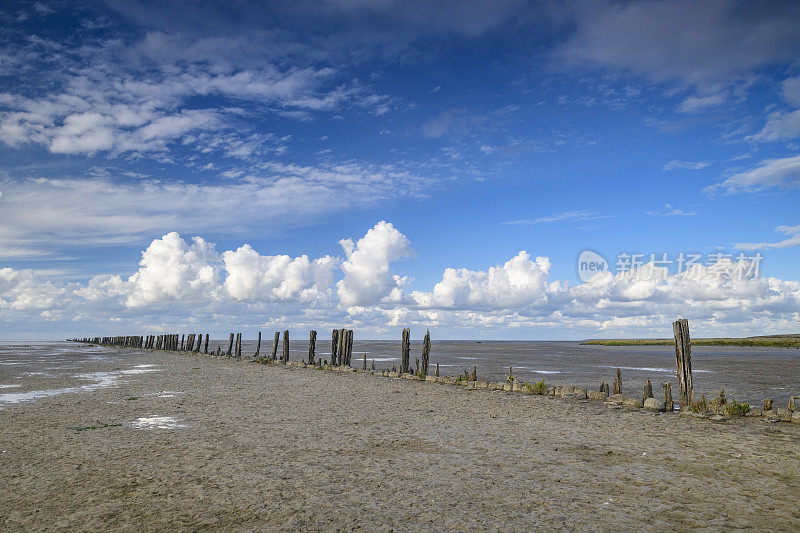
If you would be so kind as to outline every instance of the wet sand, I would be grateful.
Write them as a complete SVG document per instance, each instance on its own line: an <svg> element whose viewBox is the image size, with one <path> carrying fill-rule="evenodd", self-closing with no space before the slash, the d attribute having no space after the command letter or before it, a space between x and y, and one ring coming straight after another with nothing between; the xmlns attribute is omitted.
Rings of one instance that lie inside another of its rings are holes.
<svg viewBox="0 0 800 533"><path fill-rule="evenodd" d="M679 415L610 409L601 404L385 378L364 374L256 364L206 356L130 351L121 358L94 361L81 367L81 372L117 372L140 368L154 371L124 374L109 387L66 393L0 408L0 530L299 530L381 530L680 529L800 529L800 425L741 418L719 423ZM46 377L28 376L25 388L50 387Z"/></svg>

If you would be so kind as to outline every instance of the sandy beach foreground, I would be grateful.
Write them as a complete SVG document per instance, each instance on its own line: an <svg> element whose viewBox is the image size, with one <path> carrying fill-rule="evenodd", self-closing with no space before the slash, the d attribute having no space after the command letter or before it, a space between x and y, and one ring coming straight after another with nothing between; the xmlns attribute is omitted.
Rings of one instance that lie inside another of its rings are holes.
<svg viewBox="0 0 800 533"><path fill-rule="evenodd" d="M604 404L450 386L362 374L257 364L210 356L129 351L123 363L97 362L91 371L104 372L128 368L155 369L150 372L130 372L112 386L86 392L72 392L0 409L0 529L6 530L204 530L272 530L559 529L637 530L754 528L778 530L800 530L800 425L743 418L719 423L673 414L608 409Z"/></svg>

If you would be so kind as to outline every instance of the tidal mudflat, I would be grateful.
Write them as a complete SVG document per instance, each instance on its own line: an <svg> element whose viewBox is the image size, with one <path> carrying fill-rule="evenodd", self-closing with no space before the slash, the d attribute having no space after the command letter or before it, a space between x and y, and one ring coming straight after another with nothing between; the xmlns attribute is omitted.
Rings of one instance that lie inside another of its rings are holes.
<svg viewBox="0 0 800 533"><path fill-rule="evenodd" d="M0 406L0 530L186 529L267 530L564 529L726 529L747 528L797 530L800 526L800 425L745 418L716 423L675 414L620 409L551 397L482 390L354 373L251 363L223 357L129 350L93 349L96 355L88 361L69 354L57 356L74 374L28 376L11 383L5 366L0 382L21 386L0 392L69 389L65 392ZM78 375L115 376L99 384ZM91 391L73 389L95 383Z"/></svg>

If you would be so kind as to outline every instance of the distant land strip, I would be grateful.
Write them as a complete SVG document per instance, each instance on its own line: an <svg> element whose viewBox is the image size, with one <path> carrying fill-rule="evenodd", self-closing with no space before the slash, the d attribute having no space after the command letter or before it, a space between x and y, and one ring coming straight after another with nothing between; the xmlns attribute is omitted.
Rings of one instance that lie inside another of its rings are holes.
<svg viewBox="0 0 800 533"><path fill-rule="evenodd" d="M763 336L756 336L740 338L695 338L691 339L692 345L719 346L731 346L752 347L756 346L771 347L800 348L800 334L789 334L785 335ZM645 345L672 345L675 343L674 339L588 339L580 342L584 345L626 346Z"/></svg>

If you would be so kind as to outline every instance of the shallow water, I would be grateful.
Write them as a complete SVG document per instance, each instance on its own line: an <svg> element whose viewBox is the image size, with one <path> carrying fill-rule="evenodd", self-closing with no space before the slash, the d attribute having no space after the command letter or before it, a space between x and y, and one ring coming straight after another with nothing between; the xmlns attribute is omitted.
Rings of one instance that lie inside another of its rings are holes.
<svg viewBox="0 0 800 533"><path fill-rule="evenodd" d="M673 398L677 398L678 386L676 375L674 347L668 346L592 346L566 341L432 341L429 371L431 375L438 361L442 375L455 375L476 365L479 377L489 380L504 380L511 366L514 375L525 381L536 382L544 380L546 384L584 386L598 389L601 380L612 383L618 368L622 371L623 391L626 395L637 396L642 392L645 379L650 379L657 397L663 392L659 384L672 381ZM767 398L771 398L782 408L792 395L800 395L800 350L783 348L696 346L692 348L693 381L696 394L711 396L724 389L727 397L757 405ZM351 365L360 368L364 352L370 367L373 358L378 369L390 368L400 362L400 341L360 341L355 338ZM290 360L307 359L308 343L300 340L290 342ZM317 337L317 358L330 358L330 345ZM421 345L420 341L411 343L411 362L420 357ZM254 355L256 342L244 341L243 355ZM265 344L262 340L261 354L272 351L272 339ZM227 342L213 341L210 346L227 348Z"/></svg>
<svg viewBox="0 0 800 533"><path fill-rule="evenodd" d="M41 342L23 346L18 345L0 344L0 410L10 405L30 402L40 399L72 393L86 393L114 386L131 376L157 371L156 365L125 365L126 356L132 352L102 347L83 347L73 343L55 342ZM110 371L81 371L85 367L99 362L109 363L120 367Z"/></svg>
<svg viewBox="0 0 800 533"><path fill-rule="evenodd" d="M641 393L645 379L650 379L657 398L661 392L660 384L669 380L673 382L673 397L677 397L677 383L673 348L669 346L583 346L576 342L502 341L432 341L430 374L439 362L441 374L455 375L476 365L479 377L494 381L503 380L511 367L515 376L525 381L536 382L544 379L546 384L584 386L597 389L601 380L612 382L618 368L622 371L623 393L635 397ZM86 348L73 343L43 342L22 346L0 343L0 409L11 404L73 392L89 393L100 388L110 387L126 379L146 379L145 374L158 371L158 365L129 364L126 360L132 351L101 347ZM778 406L784 407L790 396L800 394L800 349L697 346L692 349L693 378L696 394L712 395L724 388L728 397L758 405L766 398L772 398ZM400 364L400 341L358 341L354 342L352 366L361 367L363 354L367 355L368 367L373 360L379 370ZM307 359L307 340L290 342L290 360ZM82 372L82 368L98 362L114 364L112 372ZM317 338L317 358L330 358L330 348L324 339ZM255 351L256 341L244 341L243 355L250 357ZM421 352L421 342L411 342L411 365ZM261 346L261 355L270 353L271 339ZM209 347L228 346L225 340L211 342Z"/></svg>

